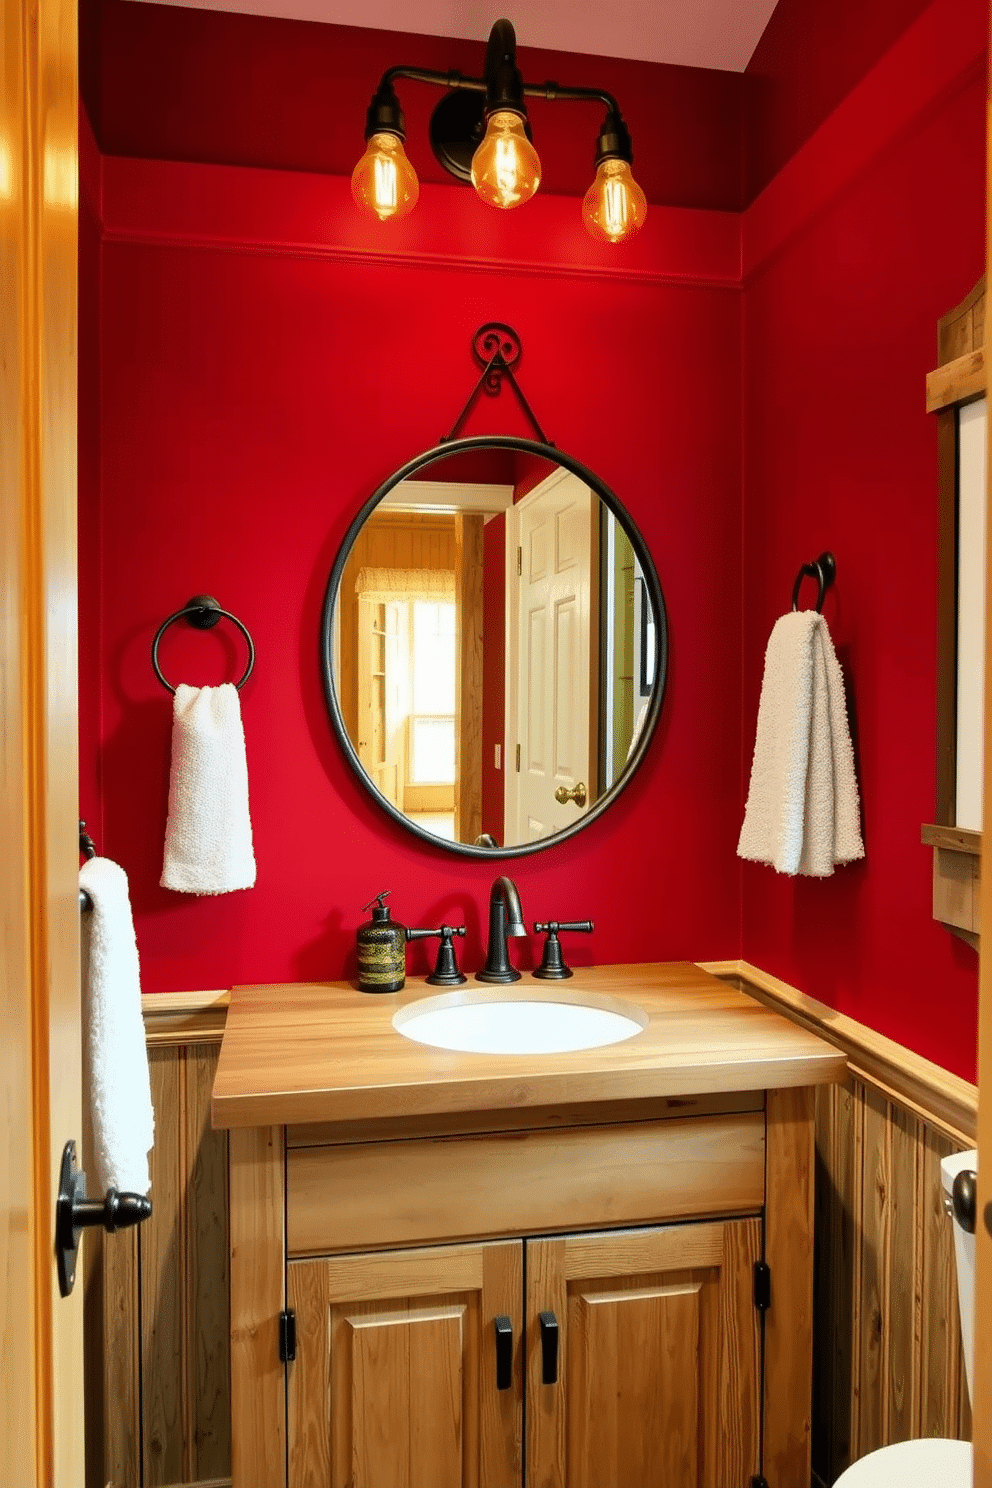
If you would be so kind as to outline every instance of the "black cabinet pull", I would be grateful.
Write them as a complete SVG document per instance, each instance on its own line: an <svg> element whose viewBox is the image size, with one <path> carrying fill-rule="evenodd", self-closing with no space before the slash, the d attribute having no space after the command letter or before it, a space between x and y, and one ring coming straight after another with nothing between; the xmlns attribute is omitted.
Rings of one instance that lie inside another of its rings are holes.
<svg viewBox="0 0 992 1488"><path fill-rule="evenodd" d="M512 1388L513 1376L513 1340L512 1321L508 1315L499 1315L494 1320L496 1351L496 1385L498 1390L506 1390Z"/></svg>
<svg viewBox="0 0 992 1488"><path fill-rule="evenodd" d="M547 1310L539 1314L541 1333L542 1357L542 1383L547 1384L556 1384L558 1380L558 1362L559 1328L557 1317L553 1311Z"/></svg>

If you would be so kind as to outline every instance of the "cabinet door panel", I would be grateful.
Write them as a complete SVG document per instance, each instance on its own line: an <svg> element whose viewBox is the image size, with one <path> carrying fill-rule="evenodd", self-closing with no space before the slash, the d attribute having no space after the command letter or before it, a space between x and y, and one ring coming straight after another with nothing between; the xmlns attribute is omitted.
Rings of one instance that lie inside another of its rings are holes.
<svg viewBox="0 0 992 1488"><path fill-rule="evenodd" d="M508 1243L294 1262L289 1264L289 1300L297 1315L297 1359L288 1367L290 1488L515 1488L520 1485L522 1280L522 1244ZM515 1388L496 1390L493 1319L501 1313L511 1317L516 1343Z"/></svg>
<svg viewBox="0 0 992 1488"><path fill-rule="evenodd" d="M604 1481L621 1488L656 1483L678 1483L681 1488L698 1488L698 1389L693 1387L700 1371L703 1282L687 1273L666 1283L632 1284L629 1290L599 1292L581 1287L569 1296L568 1456L570 1488L600 1488Z"/></svg>
<svg viewBox="0 0 992 1488"><path fill-rule="evenodd" d="M528 1488L723 1488L758 1472L759 1332L752 1294L754 1264L760 1257L761 1221L748 1220L528 1242ZM538 1314L547 1307L557 1312L561 1329L558 1384L543 1384Z"/></svg>

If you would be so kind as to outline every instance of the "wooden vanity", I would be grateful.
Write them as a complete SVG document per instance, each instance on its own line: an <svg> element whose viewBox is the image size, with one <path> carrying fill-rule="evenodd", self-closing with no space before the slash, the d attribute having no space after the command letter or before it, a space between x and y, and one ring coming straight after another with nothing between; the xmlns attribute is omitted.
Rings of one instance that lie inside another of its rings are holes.
<svg viewBox="0 0 992 1488"><path fill-rule="evenodd" d="M761 1472L771 1488L808 1484L812 1346L813 1086L842 1077L846 1061L835 1049L689 963L594 968L549 988L525 977L508 995L629 1003L647 1013L647 1027L628 1042L575 1053L514 1056L452 1053L412 1043L392 1027L396 1010L436 991L418 980L398 994L369 997L346 983L235 988L213 1092L213 1124L230 1129L233 1486L246 1488L632 1488L664 1483L686 1488L748 1488ZM770 1269L770 1307L755 1306L765 1285L761 1262Z"/></svg>

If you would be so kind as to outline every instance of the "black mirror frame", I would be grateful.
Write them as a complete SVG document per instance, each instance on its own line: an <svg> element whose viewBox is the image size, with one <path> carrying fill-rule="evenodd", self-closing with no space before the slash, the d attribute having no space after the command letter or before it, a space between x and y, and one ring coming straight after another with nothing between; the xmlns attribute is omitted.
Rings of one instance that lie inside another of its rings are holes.
<svg viewBox="0 0 992 1488"><path fill-rule="evenodd" d="M660 716L667 677L668 649L667 613L655 565L639 531L613 492L585 465L552 445L513 436L474 436L449 441L415 457L382 483L360 510L347 532L332 569L322 611L320 639L320 660L325 697L334 732L346 757L364 787L388 816L426 843L463 857L490 860L525 856L558 845L582 831L604 813L631 780L644 757ZM333 678L335 603L344 568L365 521L389 492L427 466L454 455L494 448L537 455L569 470L590 487L623 526L637 556L658 621L656 680L647 717L633 754L610 790L573 824L547 837L515 846L493 848L448 841L417 826L382 795L366 771L345 727Z"/></svg>

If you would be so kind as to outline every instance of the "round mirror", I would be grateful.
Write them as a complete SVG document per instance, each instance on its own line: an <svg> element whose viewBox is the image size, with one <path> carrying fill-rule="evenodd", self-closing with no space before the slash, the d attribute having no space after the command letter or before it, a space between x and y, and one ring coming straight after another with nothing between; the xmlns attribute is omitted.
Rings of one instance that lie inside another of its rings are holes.
<svg viewBox="0 0 992 1488"><path fill-rule="evenodd" d="M389 814L426 840L470 856L505 857L530 853L573 834L604 811L637 769L660 713L667 664L667 622L657 572L640 535L614 494L590 470L550 445L509 436L453 440L410 461L374 492L349 529L330 576L322 619L322 663L327 701L336 734L363 783Z"/></svg>

